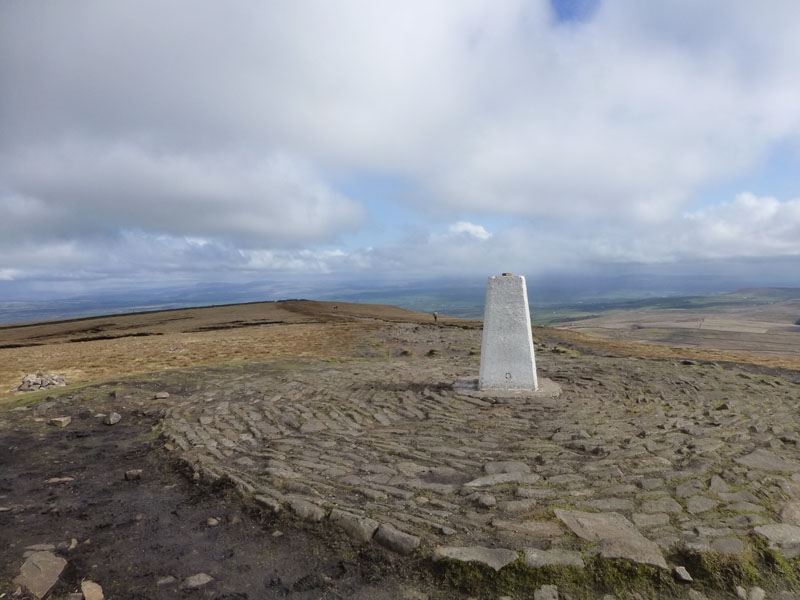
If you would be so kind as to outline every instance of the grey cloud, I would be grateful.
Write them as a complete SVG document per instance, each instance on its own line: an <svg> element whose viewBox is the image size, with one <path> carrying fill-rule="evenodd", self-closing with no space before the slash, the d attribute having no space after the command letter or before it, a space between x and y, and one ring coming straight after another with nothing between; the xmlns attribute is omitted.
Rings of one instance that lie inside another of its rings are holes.
<svg viewBox="0 0 800 600"><path fill-rule="evenodd" d="M206 236L232 240L244 247L256 245L295 245L334 239L337 235L360 226L366 216L363 207L332 190L304 162L280 153L264 156L225 154L174 154L119 142L110 145L68 141L46 147L36 146L0 155L6 185L19 192L0 197L0 206L7 217L0 228L7 240L33 235L47 235L65 239L102 234L128 229L201 237Z"/></svg>

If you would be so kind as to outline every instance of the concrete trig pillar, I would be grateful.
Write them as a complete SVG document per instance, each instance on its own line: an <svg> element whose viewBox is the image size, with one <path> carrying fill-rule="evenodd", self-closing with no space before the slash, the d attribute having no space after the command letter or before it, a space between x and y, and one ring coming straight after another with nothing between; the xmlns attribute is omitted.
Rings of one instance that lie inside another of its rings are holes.
<svg viewBox="0 0 800 600"><path fill-rule="evenodd" d="M488 280L482 340L479 382L479 389L536 390L538 386L526 284L524 276L516 276L505 272L502 276L491 276Z"/></svg>

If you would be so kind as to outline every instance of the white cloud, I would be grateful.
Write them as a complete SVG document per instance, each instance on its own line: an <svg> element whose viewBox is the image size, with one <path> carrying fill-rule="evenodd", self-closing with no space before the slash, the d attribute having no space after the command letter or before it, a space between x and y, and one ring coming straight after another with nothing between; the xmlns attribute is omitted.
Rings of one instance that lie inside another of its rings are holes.
<svg viewBox="0 0 800 600"><path fill-rule="evenodd" d="M448 226L448 232L453 235L466 235L484 241L491 238L492 234L486 230L483 226L464 221L459 221Z"/></svg>

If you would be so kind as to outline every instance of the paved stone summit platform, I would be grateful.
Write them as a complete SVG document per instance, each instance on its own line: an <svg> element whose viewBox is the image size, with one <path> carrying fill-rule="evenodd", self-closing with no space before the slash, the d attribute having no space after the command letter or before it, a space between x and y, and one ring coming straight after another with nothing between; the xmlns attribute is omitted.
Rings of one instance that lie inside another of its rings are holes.
<svg viewBox="0 0 800 600"><path fill-rule="evenodd" d="M437 558L480 562L498 571L521 556L531 568L557 564L577 569L596 557L619 559L663 569L687 566L687 556L735 557L747 563L755 550L773 549L786 559L800 555L800 395L791 373L761 374L745 366L589 355L539 344L539 372L560 386L561 395L523 403L504 403L459 389L456 380L473 377L479 362L474 353L455 351L447 356L386 357L339 363L315 360L256 364L217 371L172 395L164 431L201 478L230 477L246 495L265 508L309 521L324 522L360 543L376 543L400 553L423 551ZM396 324L375 333L377 345L390 341L397 347L419 338L421 326ZM480 331L453 329L438 333L456 349L478 343Z"/></svg>

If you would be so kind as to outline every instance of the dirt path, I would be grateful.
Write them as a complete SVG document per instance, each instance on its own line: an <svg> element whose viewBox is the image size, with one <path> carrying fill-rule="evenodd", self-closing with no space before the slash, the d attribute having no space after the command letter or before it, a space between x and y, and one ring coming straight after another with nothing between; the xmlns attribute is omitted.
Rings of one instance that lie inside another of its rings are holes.
<svg viewBox="0 0 800 600"><path fill-rule="evenodd" d="M63 430L39 421L64 411L65 407L46 402L41 409L10 413L0 435L0 508L0 594L15 592L12 581L19 571L26 547L50 543L69 563L51 592L51 597L63 597L79 589L82 578L100 583L108 599L171 599L179 597L227 599L266 598L315 599L321 598L406 599L441 598L425 581L414 581L414 561L400 561L377 548L357 549L344 540L330 540L314 527L282 522L278 524L263 515L249 511L225 489L212 490L191 483L174 465L149 430L159 417L125 410L122 421L113 426L104 425L94 412L103 407L93 404L69 407L74 421ZM198 573L209 573L215 580L196 590L181 589L183 580ZM123 474L130 469L142 469L141 480L126 481ZM74 478L65 482L47 483L54 478ZM209 519L217 519L219 524L209 526ZM78 544L69 551L72 539Z"/></svg>

